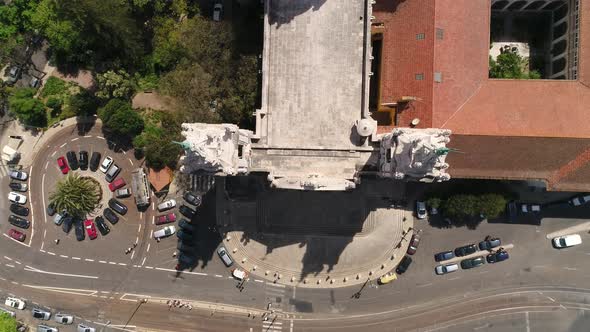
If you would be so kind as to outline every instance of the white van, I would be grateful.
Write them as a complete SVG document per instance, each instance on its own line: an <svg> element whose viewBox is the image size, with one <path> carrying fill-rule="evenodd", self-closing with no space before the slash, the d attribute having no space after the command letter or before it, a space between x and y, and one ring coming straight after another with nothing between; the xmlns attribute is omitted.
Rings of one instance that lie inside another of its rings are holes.
<svg viewBox="0 0 590 332"><path fill-rule="evenodd" d="M171 235L175 233L176 230L174 226L167 226L163 228L154 232L153 235L155 239L166 237Z"/></svg>
<svg viewBox="0 0 590 332"><path fill-rule="evenodd" d="M573 246L581 244L582 242L581 238L579 234L572 234L568 235L557 237L553 239L553 243L556 248L564 248Z"/></svg>

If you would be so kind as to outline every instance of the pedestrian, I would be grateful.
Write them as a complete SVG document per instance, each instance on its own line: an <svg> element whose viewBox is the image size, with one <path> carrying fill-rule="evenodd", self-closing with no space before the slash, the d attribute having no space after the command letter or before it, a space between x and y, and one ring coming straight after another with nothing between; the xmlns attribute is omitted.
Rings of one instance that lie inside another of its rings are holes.
<svg viewBox="0 0 590 332"><path fill-rule="evenodd" d="M137 242L133 244L133 248L136 248L137 246Z"/></svg>
<svg viewBox="0 0 590 332"><path fill-rule="evenodd" d="M156 238L156 240L159 244L160 241L160 238L158 238L160 237Z"/></svg>
<svg viewBox="0 0 590 332"><path fill-rule="evenodd" d="M173 252L173 257L176 257L177 256L177 252Z"/></svg>
<svg viewBox="0 0 590 332"><path fill-rule="evenodd" d="M56 246L58 243L59 245L60 239L56 239L55 242Z"/></svg>

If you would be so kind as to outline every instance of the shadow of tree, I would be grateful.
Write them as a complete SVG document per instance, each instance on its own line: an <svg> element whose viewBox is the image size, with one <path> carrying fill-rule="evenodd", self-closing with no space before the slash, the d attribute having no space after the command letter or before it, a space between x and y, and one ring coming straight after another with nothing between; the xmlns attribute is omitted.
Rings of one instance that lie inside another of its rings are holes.
<svg viewBox="0 0 590 332"><path fill-rule="evenodd" d="M316 11L327 1L325 0L299 0L295 1L289 0L276 0L271 2L268 15L270 25L276 25L276 29L282 25L292 22L293 18L306 12L309 10Z"/></svg>

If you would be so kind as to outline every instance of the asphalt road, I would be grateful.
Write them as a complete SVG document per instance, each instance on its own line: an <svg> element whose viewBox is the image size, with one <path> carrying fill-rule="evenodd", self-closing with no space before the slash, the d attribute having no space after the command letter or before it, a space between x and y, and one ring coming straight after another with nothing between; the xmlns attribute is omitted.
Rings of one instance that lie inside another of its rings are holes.
<svg viewBox="0 0 590 332"><path fill-rule="evenodd" d="M173 270L174 260L169 257L175 246L175 238L163 239L159 244L149 237L155 227L151 223L156 212L150 209L137 219L124 221L129 227L115 225L107 238L79 243L71 235L55 247L43 233L53 227L50 220L44 222L42 197L37 196L45 173L47 183L58 175L55 165L45 166L56 149L67 150L72 143L90 150L102 144L98 131L88 133L73 142L77 135L68 133L56 138L34 164L30 191L33 202L34 230L30 246L20 244L4 236L0 236L0 283L3 295L12 294L55 309L70 312L94 324L112 322L107 329L122 328L129 320L130 330L219 331L238 331L261 330L265 331L371 330L406 331L415 329L439 331L506 330L541 331L585 331L588 296L590 267L588 260L590 239L587 233L581 233L584 243L577 247L561 250L554 249L544 235L584 221L572 219L544 219L541 226L482 223L475 231L466 228L438 229L418 221L416 228L423 230L421 244L408 271L391 284L379 286L370 282L362 289L360 299L352 297L361 287L350 287L318 290L274 285L262 280L251 279L240 293L226 268L214 257L196 269L178 274ZM479 241L487 235L500 236L505 244L513 244L508 261L442 276L435 275L432 255L436 252ZM190 300L196 307L191 311L175 308L169 311L165 303L166 299ZM270 301L278 317L263 322L259 315ZM137 237L140 241L133 257L122 252L125 247ZM131 317L140 297L151 299ZM8 192L8 180L5 176L0 182L4 197ZM8 205L6 200L0 200L0 212L8 216ZM114 154L124 162L130 152ZM7 221L0 223L0 231L6 233ZM248 317L247 313L256 314L256 318Z"/></svg>

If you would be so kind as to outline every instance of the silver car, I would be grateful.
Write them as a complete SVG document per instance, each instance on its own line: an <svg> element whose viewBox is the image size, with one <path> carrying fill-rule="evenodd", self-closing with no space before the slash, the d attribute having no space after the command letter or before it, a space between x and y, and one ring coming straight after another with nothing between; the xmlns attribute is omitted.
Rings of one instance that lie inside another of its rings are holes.
<svg viewBox="0 0 590 332"><path fill-rule="evenodd" d="M37 332L59 332L58 328L45 325L40 324L37 328Z"/></svg>
<svg viewBox="0 0 590 332"><path fill-rule="evenodd" d="M222 246L223 247L218 248L217 252L219 256L222 260L224 264L228 267L232 265L233 265L233 261L227 252L226 248Z"/></svg>
<svg viewBox="0 0 590 332"><path fill-rule="evenodd" d="M168 199L170 200L165 201L158 205L158 207L157 207L160 212L174 208L176 205L176 201L173 199Z"/></svg>
<svg viewBox="0 0 590 332"><path fill-rule="evenodd" d="M441 275L457 271L459 269L458 264L454 263L451 264L441 265L436 266L435 271L437 275Z"/></svg>
<svg viewBox="0 0 590 332"><path fill-rule="evenodd" d="M74 317L71 315L60 313L56 313L55 316L54 320L59 323L67 325L68 324L72 324L74 320Z"/></svg>
<svg viewBox="0 0 590 332"><path fill-rule="evenodd" d="M27 180L29 174L23 171L11 171L9 174L9 176L13 179L24 181Z"/></svg>
<svg viewBox="0 0 590 332"><path fill-rule="evenodd" d="M81 324L80 323L77 327L77 332L94 332L96 331L95 328L91 327Z"/></svg>
<svg viewBox="0 0 590 332"><path fill-rule="evenodd" d="M35 318L43 320L49 320L51 316L51 313L48 311L37 308L33 308L32 311L32 316Z"/></svg>

